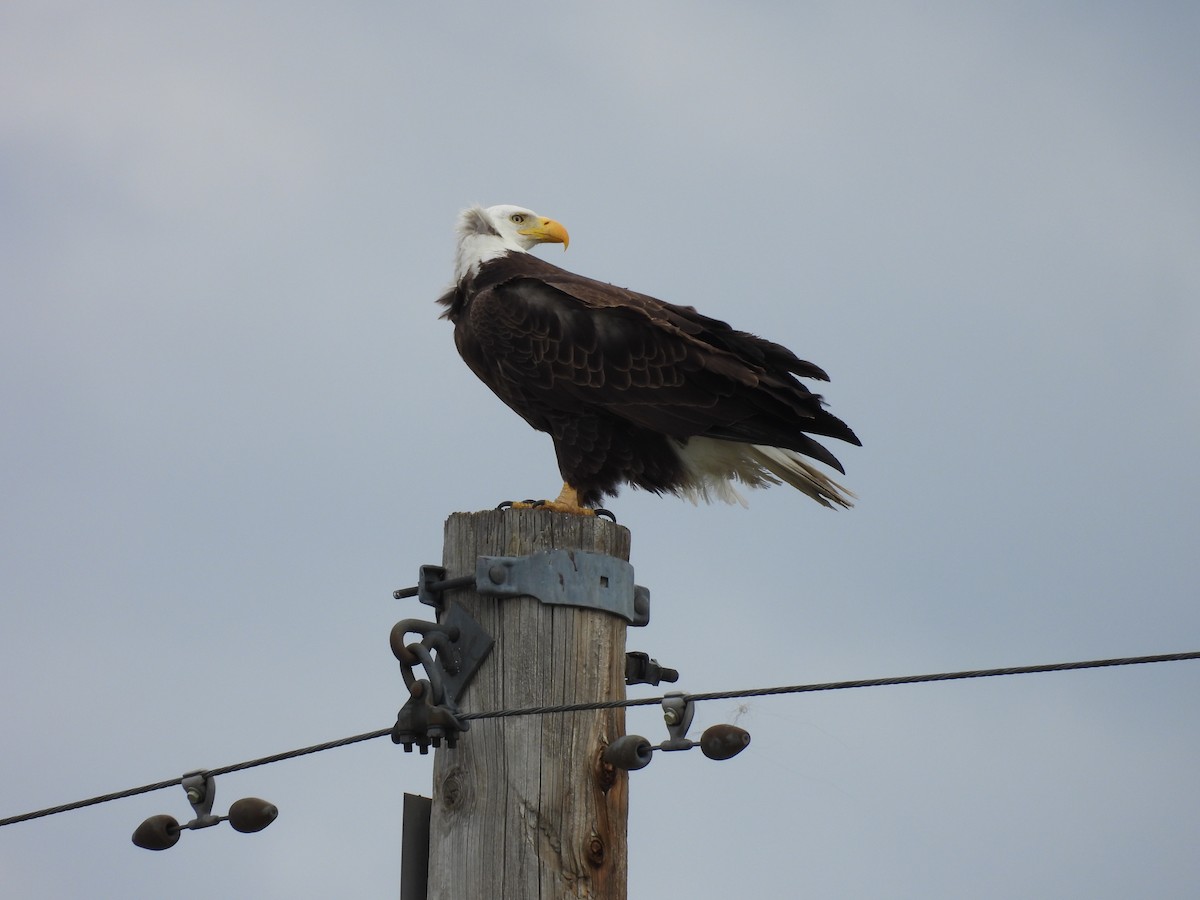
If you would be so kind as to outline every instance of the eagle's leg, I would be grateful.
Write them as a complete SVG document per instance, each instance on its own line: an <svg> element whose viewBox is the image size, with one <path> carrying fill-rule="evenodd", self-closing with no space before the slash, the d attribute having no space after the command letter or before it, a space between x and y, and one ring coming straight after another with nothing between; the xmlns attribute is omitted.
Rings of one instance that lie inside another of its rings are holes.
<svg viewBox="0 0 1200 900"><path fill-rule="evenodd" d="M565 481L560 495L554 501L516 502L512 503L511 508L516 509L526 509L530 508L545 509L577 515L596 516L596 510L582 506L579 501L578 491Z"/></svg>
<svg viewBox="0 0 1200 900"><path fill-rule="evenodd" d="M568 483L564 482L563 487L558 498L554 501L547 502L545 506L563 512L585 515L595 515L595 510L581 506L578 491Z"/></svg>

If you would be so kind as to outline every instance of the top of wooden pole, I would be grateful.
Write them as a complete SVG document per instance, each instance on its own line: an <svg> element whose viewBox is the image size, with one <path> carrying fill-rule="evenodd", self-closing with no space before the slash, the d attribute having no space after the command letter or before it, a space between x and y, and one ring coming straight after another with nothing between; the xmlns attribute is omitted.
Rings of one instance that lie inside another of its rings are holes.
<svg viewBox="0 0 1200 900"><path fill-rule="evenodd" d="M474 512L455 512L445 522L445 545L457 547L465 542L480 549L478 555L520 556L542 551L564 549L603 553L626 561L630 558L631 536L629 529L603 517L571 514L538 509L505 509ZM451 576L463 573L447 572Z"/></svg>

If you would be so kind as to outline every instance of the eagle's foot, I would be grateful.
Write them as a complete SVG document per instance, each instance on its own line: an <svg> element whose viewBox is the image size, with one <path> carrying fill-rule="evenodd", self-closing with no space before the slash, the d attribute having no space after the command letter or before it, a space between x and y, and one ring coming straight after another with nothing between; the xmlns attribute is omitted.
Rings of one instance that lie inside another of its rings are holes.
<svg viewBox="0 0 1200 900"><path fill-rule="evenodd" d="M583 506L579 503L578 491L565 482L562 491L556 500L541 500L507 501L500 504L498 508L503 509L542 509L576 515L606 517L615 522L615 516L608 510L601 508L591 508Z"/></svg>

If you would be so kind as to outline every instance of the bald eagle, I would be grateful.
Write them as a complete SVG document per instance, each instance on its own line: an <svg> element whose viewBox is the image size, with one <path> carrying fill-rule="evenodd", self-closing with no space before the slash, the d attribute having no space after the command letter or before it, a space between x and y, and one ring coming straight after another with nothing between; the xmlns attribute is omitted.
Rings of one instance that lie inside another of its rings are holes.
<svg viewBox="0 0 1200 900"><path fill-rule="evenodd" d="M441 316L453 322L456 347L467 365L494 393L533 428L551 435L565 486L550 508L585 513L625 483L659 494L746 504L733 484L755 487L786 482L826 507L850 507L853 494L803 458L809 458L845 473L837 458L809 435L830 437L858 445L860 440L846 424L825 410L823 399L797 379L829 380L824 370L777 344L735 329L688 306L676 305L566 271L527 252L538 243L569 243L568 233L560 223L518 206L469 207L460 214L454 284L437 302L447 307Z"/></svg>

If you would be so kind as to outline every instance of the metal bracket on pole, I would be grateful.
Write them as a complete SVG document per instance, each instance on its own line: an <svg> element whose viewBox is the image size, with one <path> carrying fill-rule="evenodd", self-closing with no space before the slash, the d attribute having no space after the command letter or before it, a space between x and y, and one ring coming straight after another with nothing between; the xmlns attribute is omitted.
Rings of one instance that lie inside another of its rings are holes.
<svg viewBox="0 0 1200 900"><path fill-rule="evenodd" d="M645 626L649 620L649 591L633 583L633 567L627 562L608 555L583 551L556 550L537 553L522 557L479 557L476 568L476 585L479 592L499 597L529 595L544 603L594 608L620 615L635 626Z"/></svg>
<svg viewBox="0 0 1200 900"><path fill-rule="evenodd" d="M640 651L628 651L626 655L625 681L627 685L647 684L656 686L662 682L676 683L679 678L679 671L663 666L655 659L651 658L647 653Z"/></svg>
<svg viewBox="0 0 1200 900"><path fill-rule="evenodd" d="M621 616L636 627L648 625L650 612L649 590L633 583L633 567L627 562L608 555L584 551L556 550L540 552L521 557L478 557L475 574L447 579L444 567L421 566L418 586L394 591L395 599L417 596L421 602L441 610L444 605L443 592L471 587L481 595L493 597L531 596L543 603L599 609Z"/></svg>
<svg viewBox="0 0 1200 900"><path fill-rule="evenodd" d="M395 599L414 597L437 610L437 622L406 618L393 626L390 641L410 696L398 715L391 739L410 752L415 745L422 754L444 742L453 749L459 734L469 729L469 721L462 718L457 701L493 646L493 640L459 604L446 604L445 592L467 589L491 598L530 596L545 604L597 609L623 617L634 626L645 626L649 620L649 590L634 584L631 564L606 554L585 551L555 550L518 557L478 556L474 574L447 579L444 567L421 565L418 585L392 592ZM647 684L678 679L678 673L636 655L626 662L626 676ZM409 643L409 633L421 634L421 641ZM422 666L426 677L418 679L414 669Z"/></svg>

